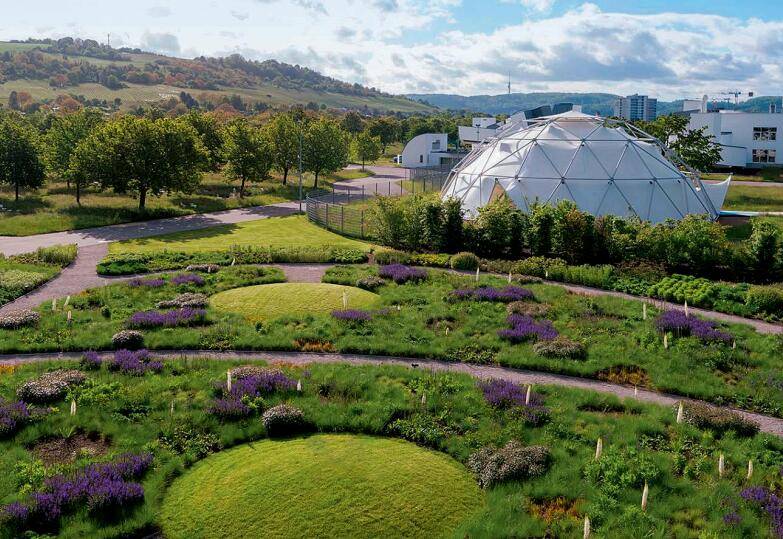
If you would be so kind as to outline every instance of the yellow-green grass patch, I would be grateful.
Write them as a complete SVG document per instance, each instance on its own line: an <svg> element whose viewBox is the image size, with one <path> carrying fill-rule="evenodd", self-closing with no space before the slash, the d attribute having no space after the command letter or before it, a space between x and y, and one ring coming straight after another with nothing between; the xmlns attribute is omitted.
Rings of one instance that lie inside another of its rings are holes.
<svg viewBox="0 0 783 539"><path fill-rule="evenodd" d="M291 248L302 247L337 247L363 250L367 251L371 248L370 244L338 235L312 224L305 216L295 216L268 218L236 224L222 225L201 230L187 231L141 239L130 240L111 244L109 250L110 254L125 253L146 253L166 250L193 253L225 250L232 246L253 247Z"/></svg>
<svg viewBox="0 0 783 539"><path fill-rule="evenodd" d="M380 296L359 288L323 283L276 283L231 289L214 295L210 300L212 307L222 311L240 314L252 321L268 320L288 315L327 314L334 310L343 310L343 298L345 293L349 309L364 309L376 307L380 302Z"/></svg>
<svg viewBox="0 0 783 539"><path fill-rule="evenodd" d="M280 441L260 441L220 453L196 464L191 471L175 481L165 497L161 518L164 536L171 538L266 537L287 538L310 537L415 537L430 538L448 536L463 522L484 507L483 495L466 469L448 456L401 440L372 437L330 434Z"/></svg>

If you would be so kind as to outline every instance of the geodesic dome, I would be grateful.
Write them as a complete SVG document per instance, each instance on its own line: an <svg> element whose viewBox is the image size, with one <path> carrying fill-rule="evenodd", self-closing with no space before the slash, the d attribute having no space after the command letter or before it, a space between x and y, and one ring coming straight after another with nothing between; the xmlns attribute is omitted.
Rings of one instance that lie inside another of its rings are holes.
<svg viewBox="0 0 783 539"><path fill-rule="evenodd" d="M528 211L533 203L557 204L561 200L571 200L582 210L597 216L610 214L655 222L682 218L689 214L702 214L716 220L731 180L716 184L702 184L697 172L687 167L655 138L623 121L606 119L573 111L528 122L517 122L506 127L495 137L474 148L453 170L441 193L442 198L455 197L460 200L467 216L475 218L478 209L500 196L508 196L522 211Z"/></svg>

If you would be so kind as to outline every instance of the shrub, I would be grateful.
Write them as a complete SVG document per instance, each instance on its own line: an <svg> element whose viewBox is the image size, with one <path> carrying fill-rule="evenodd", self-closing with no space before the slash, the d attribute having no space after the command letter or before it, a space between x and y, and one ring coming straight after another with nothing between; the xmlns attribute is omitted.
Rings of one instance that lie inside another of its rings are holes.
<svg viewBox="0 0 783 539"><path fill-rule="evenodd" d="M654 323L657 329L662 332L670 332L680 336L693 336L705 342L717 342L728 343L732 341L732 336L724 331L718 330L715 322L705 320L692 316L686 316L684 312L680 311L670 310L662 313L656 318Z"/></svg>
<svg viewBox="0 0 783 539"><path fill-rule="evenodd" d="M18 255L11 257L12 260L22 263L33 264L42 264L63 267L67 266L73 262L77 255L77 247L74 243L67 245L60 245L38 248L35 252Z"/></svg>
<svg viewBox="0 0 783 539"><path fill-rule="evenodd" d="M164 279L160 278L145 279L137 278L129 280L127 284L132 287L141 287L158 288L163 286L167 283Z"/></svg>
<svg viewBox="0 0 783 539"><path fill-rule="evenodd" d="M375 254L375 262L379 265L404 264L409 264L411 260L411 254L401 251L389 249L383 249L377 251Z"/></svg>
<svg viewBox="0 0 783 539"><path fill-rule="evenodd" d="M170 300L161 301L156 304L157 308L165 309L170 308L205 308L208 304L208 299L206 295L199 293L183 293Z"/></svg>
<svg viewBox="0 0 783 539"><path fill-rule="evenodd" d="M541 322L537 322L529 316L514 314L507 316L507 322L511 325L511 329L506 329L498 330L497 334L502 339L507 340L513 343L519 343L534 340L551 340L557 337L558 333L550 321L546 320Z"/></svg>
<svg viewBox="0 0 783 539"><path fill-rule="evenodd" d="M31 420L31 413L25 402L21 401L13 402L7 402L0 396L0 439L11 436L17 432L23 425Z"/></svg>
<svg viewBox="0 0 783 539"><path fill-rule="evenodd" d="M611 498L615 498L621 494L623 490L630 488L639 488L646 482L651 482L659 476L661 472L651 457L646 453L640 452L635 449L618 449L613 446L605 449L600 459L590 461L585 465L584 474L586 478L599 486L601 493Z"/></svg>
<svg viewBox="0 0 783 539"><path fill-rule="evenodd" d="M534 299L534 295L530 290L512 285L509 285L502 288L487 287L483 287L464 289L458 289L451 292L449 297L454 300L469 300L495 302L508 303Z"/></svg>
<svg viewBox="0 0 783 539"><path fill-rule="evenodd" d="M548 358L565 359L573 359L578 360L586 358L586 350L584 345L580 342L573 340L561 335L551 340L544 340L537 342L533 345L533 350L537 355Z"/></svg>
<svg viewBox="0 0 783 539"><path fill-rule="evenodd" d="M132 314L128 321L129 327L140 329L150 328L190 326L202 324L206 321L206 311L203 309L196 309L189 307L164 312L156 311L142 311Z"/></svg>
<svg viewBox="0 0 783 539"><path fill-rule="evenodd" d="M414 268L400 264L391 264L389 265L381 266L378 272L380 277L393 280L396 284L403 284L409 282L418 282L427 278L427 271L418 268Z"/></svg>
<svg viewBox="0 0 783 539"><path fill-rule="evenodd" d="M432 267L448 268L450 264L451 255L439 253L436 254L432 253L414 253L416 254L411 254L409 264Z"/></svg>
<svg viewBox="0 0 783 539"><path fill-rule="evenodd" d="M142 376L148 372L158 373L162 371L163 367L163 363L157 360L153 360L147 350L139 350L135 351L127 350L119 350L115 352L113 359L108 364L109 370L115 371L134 376Z"/></svg>
<svg viewBox="0 0 783 539"><path fill-rule="evenodd" d="M546 316L550 310L549 305L527 301L516 301L509 303L506 307L507 314L518 314L534 318Z"/></svg>
<svg viewBox="0 0 783 539"><path fill-rule="evenodd" d="M188 265L184 270L190 272L215 273L220 270L220 266L216 264L194 264Z"/></svg>
<svg viewBox="0 0 783 539"><path fill-rule="evenodd" d="M200 275L194 273L176 274L172 279L172 283L178 286L181 285L186 285L203 286L205 283L205 279Z"/></svg>
<svg viewBox="0 0 783 539"><path fill-rule="evenodd" d="M525 446L513 439L500 449L492 447L483 448L469 457L467 465L475 475L479 484L483 488L488 488L500 483L512 480L522 480L543 475L548 469L550 462L550 454L549 449L543 446Z"/></svg>
<svg viewBox="0 0 783 539"><path fill-rule="evenodd" d="M278 392L287 392L296 389L296 382L277 369L248 365L231 370L234 380L230 392L226 382L220 383L217 388L221 397L214 401L208 412L226 420L247 417L263 409L264 405L263 396Z"/></svg>
<svg viewBox="0 0 783 539"><path fill-rule="evenodd" d="M21 400L31 403L45 403L54 402L64 398L67 391L71 388L82 384L86 379L85 374L77 370L58 370L43 374L36 379L27 382L21 385L17 390L17 395Z"/></svg>
<svg viewBox="0 0 783 539"><path fill-rule="evenodd" d="M143 347L144 343L144 338L141 332L133 330L122 330L112 336L112 343L115 349L137 350Z"/></svg>
<svg viewBox="0 0 783 539"><path fill-rule="evenodd" d="M684 405L683 410L683 420L701 429L711 430L719 434L722 434L728 431L734 431L737 435L750 437L755 435L759 430L759 425L737 413L727 409L696 402L689 402Z"/></svg>
<svg viewBox="0 0 783 539"><path fill-rule="evenodd" d="M468 252L460 252L451 257L450 265L452 269L459 270L470 270L475 271L479 266L479 259L475 254Z"/></svg>
<svg viewBox="0 0 783 539"><path fill-rule="evenodd" d="M390 424L387 429L390 433L412 442L429 447L438 448L445 439L447 434L443 427L430 415L425 413L415 413L411 417L396 419Z"/></svg>
<svg viewBox="0 0 783 539"><path fill-rule="evenodd" d="M40 321L40 315L38 312L30 310L18 310L9 312L0 316L0 328L5 329L17 329L23 327L35 325Z"/></svg>
<svg viewBox="0 0 783 539"><path fill-rule="evenodd" d="M385 284L385 282L382 278L374 276L368 276L362 278L357 281L356 286L359 288L373 292Z"/></svg>
<svg viewBox="0 0 783 539"><path fill-rule="evenodd" d="M299 409L293 406L286 404L281 404L271 408L262 414L262 422L269 436L273 437L286 436L301 433L309 430L309 425L305 419L303 412Z"/></svg>
<svg viewBox="0 0 783 539"><path fill-rule="evenodd" d="M103 360L97 352L93 351L88 351L83 354L80 363L81 368L85 370L100 370Z"/></svg>
<svg viewBox="0 0 783 539"><path fill-rule="evenodd" d="M754 314L778 317L783 317L783 288L778 286L754 286L747 292L746 301L746 305Z"/></svg>
<svg viewBox="0 0 783 539"><path fill-rule="evenodd" d="M215 434L198 428L191 424L181 424L176 426L171 430L161 433L158 439L161 446L177 454L186 454L195 459L201 459L212 453L216 452L223 448L219 437Z"/></svg>
<svg viewBox="0 0 783 539"><path fill-rule="evenodd" d="M566 263L562 259L552 258L547 258L540 256L535 256L519 261L513 265L512 273L535 276L541 278L547 277L548 272L560 270L563 273Z"/></svg>

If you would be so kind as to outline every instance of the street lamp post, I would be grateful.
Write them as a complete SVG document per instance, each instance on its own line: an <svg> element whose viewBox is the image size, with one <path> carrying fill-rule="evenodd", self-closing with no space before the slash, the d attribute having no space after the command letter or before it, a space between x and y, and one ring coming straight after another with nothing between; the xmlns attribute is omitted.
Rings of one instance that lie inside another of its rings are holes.
<svg viewBox="0 0 783 539"><path fill-rule="evenodd" d="M302 130L302 125L300 120L298 132L299 141L298 164L299 188L299 212L302 213L303 186L302 156L303 149Z"/></svg>

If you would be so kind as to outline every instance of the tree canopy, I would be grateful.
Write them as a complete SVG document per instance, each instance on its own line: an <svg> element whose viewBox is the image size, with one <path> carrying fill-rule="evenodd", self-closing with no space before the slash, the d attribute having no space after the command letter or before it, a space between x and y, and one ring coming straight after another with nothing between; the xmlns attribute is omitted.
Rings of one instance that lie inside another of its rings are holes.
<svg viewBox="0 0 783 539"><path fill-rule="evenodd" d="M226 172L228 176L240 181L240 189L239 194L240 198L244 197L246 182L258 182L267 179L274 163L272 145L268 137L261 129L250 124L245 119L238 119L226 126L223 137L224 141L223 153L226 163Z"/></svg>
<svg viewBox="0 0 783 539"><path fill-rule="evenodd" d="M15 194L15 200L19 200L19 193L21 188L36 188L43 185L45 177L45 169L37 148L37 132L14 114L0 114L0 183L6 183L14 186Z"/></svg>
<svg viewBox="0 0 783 539"><path fill-rule="evenodd" d="M319 176L324 173L334 172L344 167L348 160L348 142L345 133L335 121L323 117L310 124L305 134L303 149L303 159L306 170L313 172L315 176L314 187L317 187Z"/></svg>
<svg viewBox="0 0 783 539"><path fill-rule="evenodd" d="M381 156L382 147L380 137L374 137L365 131L357 135L355 139L351 143L351 148L353 156L356 160L360 162L362 166L362 170L364 170L366 162L374 162Z"/></svg>
<svg viewBox="0 0 783 539"><path fill-rule="evenodd" d="M77 204L80 204L82 181L79 181L70 174L71 158L78 144L89 136L93 129L103 121L102 113L94 110L84 110L74 113L56 117L44 137L46 163L50 171L61 178L65 178L70 188L71 180L75 182Z"/></svg>
<svg viewBox="0 0 783 539"><path fill-rule="evenodd" d="M283 173L283 185L287 185L288 174L291 169L298 166L300 146L301 128L299 124L295 121L291 114L280 113L274 116L266 127L268 136L272 146L274 165L276 169Z"/></svg>
<svg viewBox="0 0 783 539"><path fill-rule="evenodd" d="M651 122L637 121L636 125L648 133L656 137L678 155L686 164L695 169L705 172L721 160L721 147L712 137L705 134L706 127L696 130L688 129L689 120L686 116L672 115L659 117Z"/></svg>

